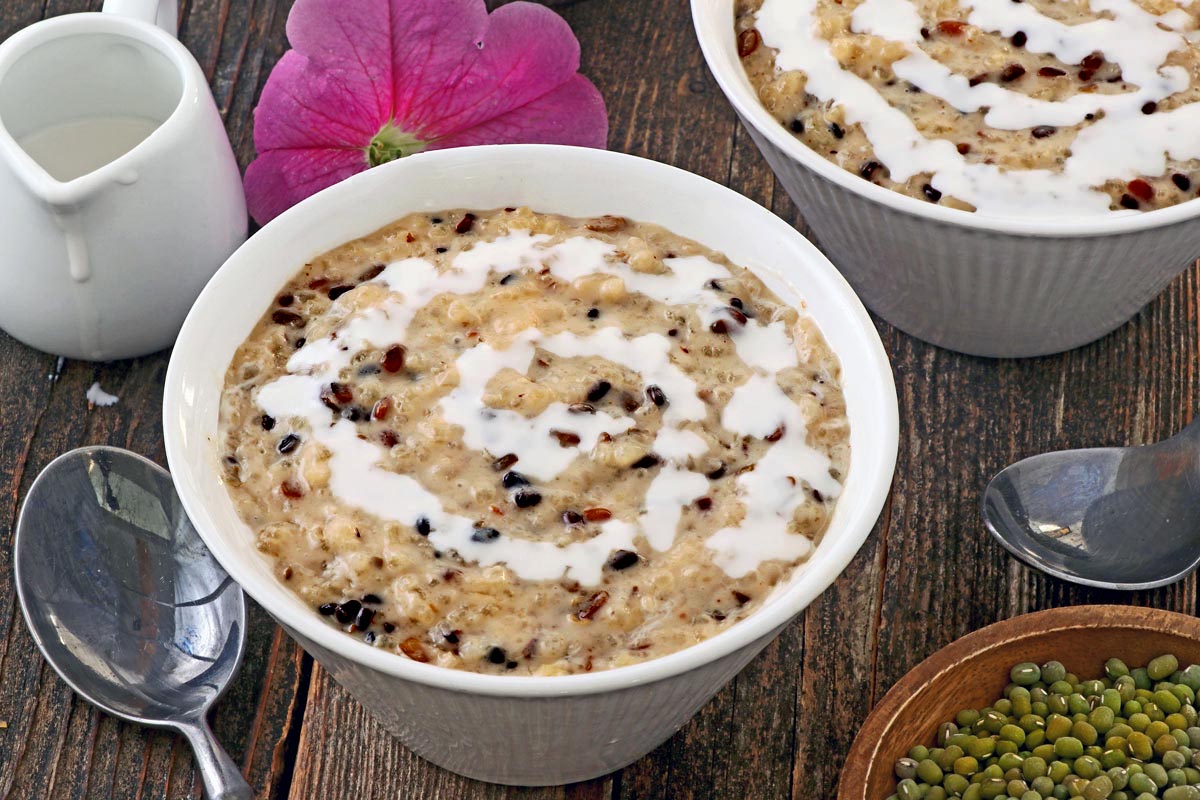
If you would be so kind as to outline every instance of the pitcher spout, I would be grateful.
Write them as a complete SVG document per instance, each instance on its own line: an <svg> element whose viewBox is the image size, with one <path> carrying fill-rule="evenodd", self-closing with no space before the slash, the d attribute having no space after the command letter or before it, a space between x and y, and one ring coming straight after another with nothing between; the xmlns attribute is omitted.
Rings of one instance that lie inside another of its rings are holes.
<svg viewBox="0 0 1200 800"><path fill-rule="evenodd" d="M16 159L8 158L9 171L26 194L37 201L58 221L74 217L86 206L108 185L113 182L114 178L95 175L84 176L89 180L80 179L64 182L57 180L29 156L22 151Z"/></svg>

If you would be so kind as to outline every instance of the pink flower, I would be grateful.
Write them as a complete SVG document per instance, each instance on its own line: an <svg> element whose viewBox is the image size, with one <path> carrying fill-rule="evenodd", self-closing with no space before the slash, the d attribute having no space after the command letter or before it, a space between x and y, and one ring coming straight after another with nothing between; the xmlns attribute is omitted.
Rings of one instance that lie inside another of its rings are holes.
<svg viewBox="0 0 1200 800"><path fill-rule="evenodd" d="M421 151L476 144L515 143L559 143L604 148L607 137L607 115L600 93L579 71L580 48L566 21L545 7L527 2L508 3L489 15L482 0L296 0L288 19L287 34L294 49L286 53L270 75L255 113L255 143L259 156L246 171L245 188L251 213L261 225L308 196L368 168Z"/></svg>

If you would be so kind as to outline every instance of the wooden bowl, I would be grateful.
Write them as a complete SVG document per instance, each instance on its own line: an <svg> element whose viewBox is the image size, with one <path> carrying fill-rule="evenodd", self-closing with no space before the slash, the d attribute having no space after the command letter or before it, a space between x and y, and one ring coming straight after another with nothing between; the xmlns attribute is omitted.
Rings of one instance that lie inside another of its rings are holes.
<svg viewBox="0 0 1200 800"><path fill-rule="evenodd" d="M1182 664L1200 663L1200 619L1175 612L1128 606L1093 605L1060 608L1020 616L980 629L939 650L905 675L872 711L858 733L842 771L838 800L885 800L895 791L894 763L915 745L933 746L938 725L953 718L963 708L983 708L1002 695L1012 665L1023 662L1043 663L1055 658L1083 680L1102 676L1104 660L1116 656L1131 666L1144 666L1151 658L1168 652L1177 655Z"/></svg>

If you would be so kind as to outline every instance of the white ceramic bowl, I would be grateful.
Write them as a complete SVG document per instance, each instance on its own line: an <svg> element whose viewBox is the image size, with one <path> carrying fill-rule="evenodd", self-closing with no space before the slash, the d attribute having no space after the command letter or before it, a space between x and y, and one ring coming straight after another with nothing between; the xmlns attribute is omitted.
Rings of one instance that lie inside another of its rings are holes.
<svg viewBox="0 0 1200 800"><path fill-rule="evenodd" d="M488 781L529 785L559 784L601 775L641 757L679 728L845 568L868 535L885 501L894 469L898 434L896 395L890 367L872 322L849 286L816 248L780 219L741 195L690 173L639 158L596 150L542 145L467 148L415 155L354 177L292 208L248 241L214 276L187 318L169 364L164 403L165 449L180 497L191 520L222 565L316 659L413 751L455 772ZM727 254L732 260L755 270L784 299L808 310L841 360L851 433L851 465L829 529L813 556L760 611L712 639L661 659L604 672L560 677L511 677L459 672L416 662L370 646L329 626L273 576L268 560L256 551L251 530L240 521L219 476L218 406L227 365L279 289L312 257L377 229L410 212L460 207L491 208L510 205L574 215L616 214L657 223Z"/></svg>
<svg viewBox="0 0 1200 800"><path fill-rule="evenodd" d="M740 63L734 33L733 0L691 0L694 23L708 66L778 178L803 215L823 249L873 310L903 331L936 344L970 354L1001 357L1033 356L1063 351L1097 339L1127 321L1200 254L1200 198L1165 209L1114 219L1013 220L961 211L911 198L866 181L830 162L796 139L762 106Z"/></svg>

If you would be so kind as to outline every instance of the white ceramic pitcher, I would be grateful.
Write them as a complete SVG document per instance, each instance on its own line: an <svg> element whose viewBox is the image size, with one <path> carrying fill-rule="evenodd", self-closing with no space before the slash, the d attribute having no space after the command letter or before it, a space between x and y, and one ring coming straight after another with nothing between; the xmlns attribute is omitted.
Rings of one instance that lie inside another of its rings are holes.
<svg viewBox="0 0 1200 800"><path fill-rule="evenodd" d="M45 20L24 29L0 45L0 327L26 344L57 355L93 360L123 359L171 346L189 308L211 275L246 238L247 215L239 170L206 79L195 59L176 39L177 0L106 0L103 13L78 13Z"/></svg>

